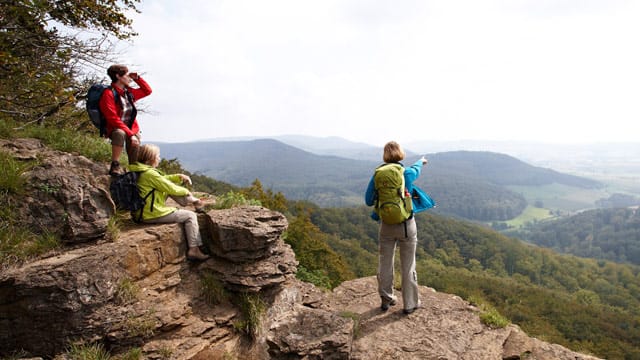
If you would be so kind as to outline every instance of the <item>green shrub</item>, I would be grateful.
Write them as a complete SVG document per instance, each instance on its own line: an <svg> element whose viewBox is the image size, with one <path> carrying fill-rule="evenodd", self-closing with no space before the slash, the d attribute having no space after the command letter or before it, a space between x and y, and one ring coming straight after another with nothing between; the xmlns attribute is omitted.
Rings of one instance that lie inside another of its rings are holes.
<svg viewBox="0 0 640 360"><path fill-rule="evenodd" d="M226 209L238 206L248 205L252 205L261 206L261 204L258 200L250 199L246 199L244 195L240 193L231 191L225 194L218 197L214 206L213 207L217 209Z"/></svg>
<svg viewBox="0 0 640 360"><path fill-rule="evenodd" d="M330 277L326 273L326 272L320 269L312 270L308 270L303 266L299 264L296 274L296 276L299 280L313 284L318 287L328 289L332 289L332 283Z"/></svg>
<svg viewBox="0 0 640 360"><path fill-rule="evenodd" d="M478 297L474 296L470 296L468 300L470 303L476 306L481 310L479 315L481 322L491 328L504 328L510 323L508 319L499 313L497 309L492 306L488 304Z"/></svg>
<svg viewBox="0 0 640 360"><path fill-rule="evenodd" d="M486 325L492 328L504 328L509 324L509 320L502 315L494 308L490 306L486 306L484 310L480 314L480 320Z"/></svg>

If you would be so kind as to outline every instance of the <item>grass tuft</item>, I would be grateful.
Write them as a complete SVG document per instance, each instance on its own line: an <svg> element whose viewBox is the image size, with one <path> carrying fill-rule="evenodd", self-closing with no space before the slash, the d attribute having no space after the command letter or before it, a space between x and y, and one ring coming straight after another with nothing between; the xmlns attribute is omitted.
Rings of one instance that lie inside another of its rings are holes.
<svg viewBox="0 0 640 360"><path fill-rule="evenodd" d="M118 303L123 304L128 304L133 302L138 299L140 292L140 287L134 282L128 278L124 278L120 280L120 281L116 290L115 297Z"/></svg>
<svg viewBox="0 0 640 360"><path fill-rule="evenodd" d="M109 353L105 350L102 344L71 344L66 354L68 359L73 360L109 360L111 357Z"/></svg>
<svg viewBox="0 0 640 360"><path fill-rule="evenodd" d="M124 328L126 332L129 337L139 337L148 338L154 335L155 331L156 322L154 318L155 309L154 311L153 309L141 316L128 316L124 323Z"/></svg>
<svg viewBox="0 0 640 360"><path fill-rule="evenodd" d="M209 272L205 272L200 280L201 292L204 297L206 302L211 305L219 304L228 299L228 294L221 280L219 280L216 276Z"/></svg>
<svg viewBox="0 0 640 360"><path fill-rule="evenodd" d="M16 160L12 155L4 151L0 151L0 175L0 192L3 196L10 195L22 195L25 191L25 178L21 175L33 165L29 163Z"/></svg>
<svg viewBox="0 0 640 360"><path fill-rule="evenodd" d="M470 303L476 306L481 310L479 316L482 323L491 328L503 328L509 325L510 321L505 317L499 313L497 309L483 301L483 300L475 296L471 296L468 300Z"/></svg>
<svg viewBox="0 0 640 360"><path fill-rule="evenodd" d="M244 333L254 339L256 339L260 333L260 328L263 317L266 311L266 304L259 294L255 294L241 293L239 304L243 320L237 321L233 324L234 328Z"/></svg>
<svg viewBox="0 0 640 360"><path fill-rule="evenodd" d="M113 359L122 360L139 360L143 359L142 349L137 347L129 349L126 353L116 356L114 356Z"/></svg>
<svg viewBox="0 0 640 360"><path fill-rule="evenodd" d="M357 339L360 334L360 325L361 319L360 314L348 311L344 311L339 314L339 315L344 318L352 319L354 323L353 328L353 339Z"/></svg>

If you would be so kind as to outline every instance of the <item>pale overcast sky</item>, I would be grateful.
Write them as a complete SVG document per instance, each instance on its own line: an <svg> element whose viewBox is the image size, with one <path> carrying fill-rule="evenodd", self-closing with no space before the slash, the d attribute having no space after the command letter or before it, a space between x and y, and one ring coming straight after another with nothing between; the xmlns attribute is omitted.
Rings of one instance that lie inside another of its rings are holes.
<svg viewBox="0 0 640 360"><path fill-rule="evenodd" d="M317 0L196 1L156 0L143 2L141 14L134 16L134 29L140 34L120 59L143 74L155 92L143 103L152 113L139 115L145 141L177 142L224 137L300 134L324 137L335 136L380 146L390 138L402 142L421 140L518 140L573 143L640 140L640 0Z"/></svg>

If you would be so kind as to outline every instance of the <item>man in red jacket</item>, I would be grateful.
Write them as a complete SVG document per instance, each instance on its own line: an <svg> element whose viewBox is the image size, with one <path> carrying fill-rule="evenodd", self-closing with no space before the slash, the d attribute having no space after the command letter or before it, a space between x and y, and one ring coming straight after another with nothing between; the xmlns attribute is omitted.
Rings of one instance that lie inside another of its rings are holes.
<svg viewBox="0 0 640 360"><path fill-rule="evenodd" d="M149 85L136 73L130 73L125 65L111 65L107 72L112 81L111 85L118 95L114 97L114 91L104 91L100 99L99 106L106 123L106 132L105 136L111 139L112 147L112 159L109 174L118 175L125 173L118 161L125 145L129 164L137 161L137 152L140 145L140 130L136 118L137 111L134 104L138 100L149 95L152 91ZM138 88L129 87L132 81L137 84Z"/></svg>

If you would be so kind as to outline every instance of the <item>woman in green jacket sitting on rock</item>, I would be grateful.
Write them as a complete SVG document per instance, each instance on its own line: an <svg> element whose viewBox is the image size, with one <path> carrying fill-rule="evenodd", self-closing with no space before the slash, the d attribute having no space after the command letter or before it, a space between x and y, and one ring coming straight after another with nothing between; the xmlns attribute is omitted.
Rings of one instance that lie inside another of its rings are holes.
<svg viewBox="0 0 640 360"><path fill-rule="evenodd" d="M168 206L164 204L169 196L182 206L193 205L199 211L202 205L200 200L192 195L189 190L179 184L191 183L189 176L182 174L176 174L166 175L156 168L161 161L159 146L146 144L139 148L137 162L129 165L130 171L139 172L138 183L140 194L143 198L152 191L155 192L146 198L141 221L145 223L155 224L162 223L180 223L184 225L184 229L188 245L187 260L200 261L210 258L199 249L202 244L196 213L192 211Z"/></svg>

